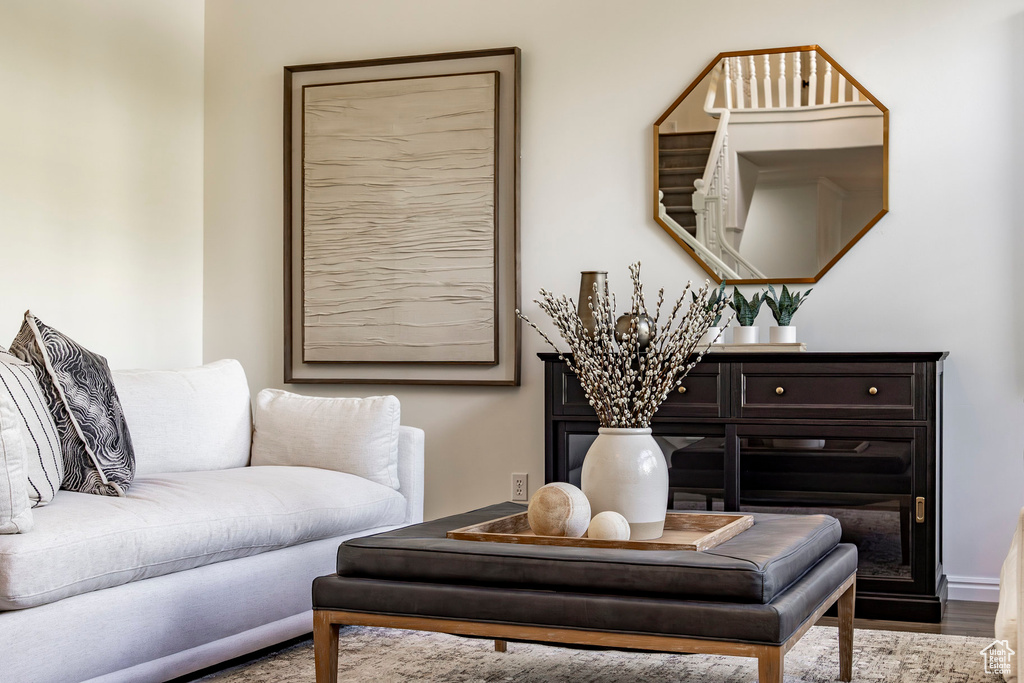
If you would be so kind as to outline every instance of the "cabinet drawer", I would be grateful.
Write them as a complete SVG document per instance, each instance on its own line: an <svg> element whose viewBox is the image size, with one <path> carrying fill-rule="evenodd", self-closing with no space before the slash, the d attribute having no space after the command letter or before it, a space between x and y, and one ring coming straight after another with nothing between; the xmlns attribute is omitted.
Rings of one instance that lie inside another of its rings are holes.
<svg viewBox="0 0 1024 683"><path fill-rule="evenodd" d="M877 418L900 419L924 419L924 396L918 396L918 369L915 363L802 364L798 366L768 363L761 364L752 363L739 366L740 387L737 410L740 417L775 418L816 418L854 419Z"/></svg>
<svg viewBox="0 0 1024 683"><path fill-rule="evenodd" d="M721 365L716 363L701 363L693 369L683 382L684 391L673 390L656 414L656 417L724 417L723 396L727 393ZM560 415L594 416L594 413L576 376L561 365L553 386L554 392L551 397L553 414Z"/></svg>
<svg viewBox="0 0 1024 683"><path fill-rule="evenodd" d="M658 416L673 417L725 417L723 397L726 393L725 380L721 365L716 363L701 363L692 369L679 388L672 391L657 413Z"/></svg>

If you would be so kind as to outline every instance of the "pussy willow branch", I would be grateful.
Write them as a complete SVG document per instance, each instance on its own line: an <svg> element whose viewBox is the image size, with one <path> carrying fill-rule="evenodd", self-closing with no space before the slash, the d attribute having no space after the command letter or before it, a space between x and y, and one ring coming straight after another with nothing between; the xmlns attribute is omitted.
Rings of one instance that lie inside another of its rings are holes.
<svg viewBox="0 0 1024 683"><path fill-rule="evenodd" d="M713 304L709 303L710 283L706 281L687 306L685 301L692 287L689 282L664 321L660 320L664 302L664 289L659 290L652 326L652 340L646 348L641 349L639 341L639 314L648 315L640 272L640 261L629 267L633 290L630 303L633 316L628 330L617 340L615 333L616 313L615 298L596 285L584 304L594 315L597 329L592 333L582 324L575 301L565 296L557 297L543 289L535 302L550 319L572 354L571 358L565 355L544 331L517 310L517 315L540 334L543 340L557 352L577 378L603 427L648 427L653 416L671 393L702 358L708 347L699 341L728 306L728 297Z"/></svg>

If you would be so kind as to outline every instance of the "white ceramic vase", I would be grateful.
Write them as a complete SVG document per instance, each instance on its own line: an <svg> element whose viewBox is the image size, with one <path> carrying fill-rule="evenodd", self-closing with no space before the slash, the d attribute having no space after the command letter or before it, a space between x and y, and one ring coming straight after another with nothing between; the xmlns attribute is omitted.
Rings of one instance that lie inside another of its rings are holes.
<svg viewBox="0 0 1024 683"><path fill-rule="evenodd" d="M785 344L796 343L796 326L771 326L769 333L770 343L777 344Z"/></svg>
<svg viewBox="0 0 1024 683"><path fill-rule="evenodd" d="M600 428L598 436L586 454L582 470L582 489L590 502L592 516L610 510L624 516L629 524L631 540L647 540L662 537L667 510L668 488L668 468L664 454L652 435L650 428Z"/></svg>
<svg viewBox="0 0 1024 683"><path fill-rule="evenodd" d="M759 328L755 326L737 326L733 328L733 344L756 344L759 340Z"/></svg>
<svg viewBox="0 0 1024 683"><path fill-rule="evenodd" d="M713 344L720 344L724 343L724 335L721 327L715 326L709 328L702 336L698 344L698 350L699 350L706 346Z"/></svg>

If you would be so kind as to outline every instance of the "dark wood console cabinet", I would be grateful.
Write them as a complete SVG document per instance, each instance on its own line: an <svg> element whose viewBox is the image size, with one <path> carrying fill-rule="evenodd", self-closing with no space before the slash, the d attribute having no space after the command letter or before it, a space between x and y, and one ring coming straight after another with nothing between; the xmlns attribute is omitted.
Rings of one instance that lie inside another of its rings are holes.
<svg viewBox="0 0 1024 683"><path fill-rule="evenodd" d="M947 595L947 582L942 570L941 523L942 372L945 353L803 353L709 353L660 409L651 427L670 464L669 508L684 509L832 514L843 524L843 540L859 545L857 617L940 622ZM599 428L596 418L577 380L557 354L545 353L546 419L545 482L564 481L579 485L583 459Z"/></svg>

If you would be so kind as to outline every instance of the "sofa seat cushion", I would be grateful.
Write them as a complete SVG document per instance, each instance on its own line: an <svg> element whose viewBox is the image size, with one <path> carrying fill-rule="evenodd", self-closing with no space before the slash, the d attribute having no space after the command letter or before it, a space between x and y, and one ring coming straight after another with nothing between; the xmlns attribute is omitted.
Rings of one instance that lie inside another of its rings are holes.
<svg viewBox="0 0 1024 683"><path fill-rule="evenodd" d="M716 547L704 552L594 548L482 542L447 539L448 531L526 511L524 504L502 503L466 513L371 536L352 539L341 545L338 556L338 574L347 577L430 583L447 583L563 591L656 596L766 604L784 591L839 544L842 529L836 519L823 515L753 514L754 526Z"/></svg>
<svg viewBox="0 0 1024 683"><path fill-rule="evenodd" d="M403 496L391 488L349 474L311 468L266 466L203 472L188 472L138 477L126 497L104 497L60 490L50 505L34 511L35 528L31 533L0 537L0 610L29 608L78 594L321 539L402 523L407 505Z"/></svg>

